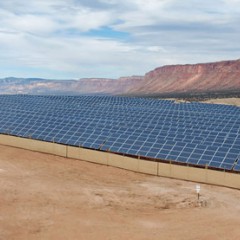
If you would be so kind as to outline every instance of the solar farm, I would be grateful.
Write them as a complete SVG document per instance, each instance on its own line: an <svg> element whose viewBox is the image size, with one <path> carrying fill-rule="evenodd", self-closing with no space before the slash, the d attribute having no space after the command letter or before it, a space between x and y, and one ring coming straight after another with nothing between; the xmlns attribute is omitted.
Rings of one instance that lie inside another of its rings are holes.
<svg viewBox="0 0 240 240"><path fill-rule="evenodd" d="M186 103L177 103L173 100L104 96L43 96L21 95L0 95L0 175L1 179L0 196L0 239L116 239L167 239L171 240L210 239L224 239L231 240L240 238L239 224L240 172L240 108L232 105L206 104L196 102Z"/></svg>
<svg viewBox="0 0 240 240"><path fill-rule="evenodd" d="M195 102L189 103L176 103L172 100L163 100L139 98L104 96L42 96L20 95L0 95L0 134L57 143L61 144L134 157L151 161L193 166L200 168L205 168L238 173L240 172L240 107L215 104L207 104Z"/></svg>

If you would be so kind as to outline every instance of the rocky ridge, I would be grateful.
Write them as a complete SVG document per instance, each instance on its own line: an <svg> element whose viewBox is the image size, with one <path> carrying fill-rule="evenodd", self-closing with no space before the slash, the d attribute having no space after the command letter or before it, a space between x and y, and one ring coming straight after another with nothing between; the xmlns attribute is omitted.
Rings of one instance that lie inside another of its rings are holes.
<svg viewBox="0 0 240 240"><path fill-rule="evenodd" d="M53 80L34 78L30 78L26 79L22 78L8 78L0 79L0 94L84 94L110 94L114 95L118 94L123 95L153 95L169 93L197 93L206 92L233 91L240 90L240 60L235 60L231 61L225 61L209 63L178 65L170 65L157 68L145 74L145 76L140 76L122 77L118 79L92 78L88 78L76 80Z"/></svg>

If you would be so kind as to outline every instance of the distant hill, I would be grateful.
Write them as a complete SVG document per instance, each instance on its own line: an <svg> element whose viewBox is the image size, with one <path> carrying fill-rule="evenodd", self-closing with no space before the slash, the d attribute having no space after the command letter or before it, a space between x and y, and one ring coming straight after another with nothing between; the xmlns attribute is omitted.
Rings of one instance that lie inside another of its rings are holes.
<svg viewBox="0 0 240 240"><path fill-rule="evenodd" d="M0 79L0 94L85 94L103 94L138 95L148 95L175 94L198 93L240 91L240 60L235 60L231 61L225 61L210 63L179 65L172 65L160 67L145 74L145 76L140 76L122 77L118 79L93 78L74 80L53 80L34 78L16 78L12 77L8 78Z"/></svg>

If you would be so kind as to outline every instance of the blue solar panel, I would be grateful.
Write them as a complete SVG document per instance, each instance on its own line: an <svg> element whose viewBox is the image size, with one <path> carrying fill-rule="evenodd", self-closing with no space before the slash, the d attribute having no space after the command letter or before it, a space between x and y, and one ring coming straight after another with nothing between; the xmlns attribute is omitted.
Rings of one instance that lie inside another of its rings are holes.
<svg viewBox="0 0 240 240"><path fill-rule="evenodd" d="M233 106L197 103L173 103L175 101L138 98L102 96L41 96L19 95L0 95L0 133L70 145L139 156L199 165L203 166L207 165L211 167L228 170L240 171L239 163L240 145L240 108Z"/></svg>

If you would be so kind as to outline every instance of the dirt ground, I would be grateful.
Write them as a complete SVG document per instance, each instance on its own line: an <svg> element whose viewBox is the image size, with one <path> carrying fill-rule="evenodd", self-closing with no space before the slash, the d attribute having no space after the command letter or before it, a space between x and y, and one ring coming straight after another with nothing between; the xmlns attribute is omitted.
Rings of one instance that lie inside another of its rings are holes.
<svg viewBox="0 0 240 240"><path fill-rule="evenodd" d="M236 106L240 106L240 98L222 98L217 99L210 99L202 102L207 103L222 104L232 105Z"/></svg>
<svg viewBox="0 0 240 240"><path fill-rule="evenodd" d="M236 106L240 106L240 98L215 98L217 99L213 99L203 100L199 102L207 103L218 104L231 105ZM189 102L183 99L167 98L170 100L175 100L176 103L187 102Z"/></svg>
<svg viewBox="0 0 240 240"><path fill-rule="evenodd" d="M131 240L156 239L170 240L174 239L183 240L228 240L240 239L240 191L226 188L201 184L201 192L200 201L198 202L195 190L196 183L189 182L141 174L106 166L29 151L0 145L0 240L38 239L65 240L81 239L86 240L118 240L127 239Z"/></svg>

